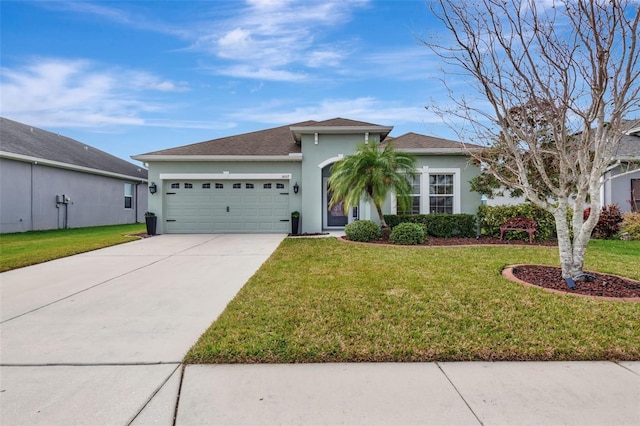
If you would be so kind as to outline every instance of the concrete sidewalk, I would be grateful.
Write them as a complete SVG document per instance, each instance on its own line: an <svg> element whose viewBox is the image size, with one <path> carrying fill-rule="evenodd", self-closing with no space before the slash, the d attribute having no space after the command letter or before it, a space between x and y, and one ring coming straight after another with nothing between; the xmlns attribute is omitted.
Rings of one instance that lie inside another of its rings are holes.
<svg viewBox="0 0 640 426"><path fill-rule="evenodd" d="M181 358L283 239L283 235L168 235L155 237L0 274L0 425L143 425L278 424L305 425L327 424L368 425L376 424L493 425L517 424L640 425L640 362L458 363L239 365L180 365Z"/></svg>
<svg viewBox="0 0 640 426"><path fill-rule="evenodd" d="M232 425L486 425L640 425L640 362L621 363L603 362L467 362L455 363L241 365L187 366L184 373L176 421L176 425L204 425L211 424Z"/></svg>

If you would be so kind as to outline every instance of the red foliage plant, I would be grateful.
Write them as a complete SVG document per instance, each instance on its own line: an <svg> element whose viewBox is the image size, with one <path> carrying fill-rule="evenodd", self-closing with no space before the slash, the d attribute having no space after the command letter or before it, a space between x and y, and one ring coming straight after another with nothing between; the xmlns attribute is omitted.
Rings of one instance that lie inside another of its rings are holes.
<svg viewBox="0 0 640 426"><path fill-rule="evenodd" d="M606 239L611 238L619 232L623 218L618 206L612 203L611 205L603 206L598 222L593 230L592 235L596 238ZM586 208L583 213L583 219L586 220L590 213L590 208Z"/></svg>

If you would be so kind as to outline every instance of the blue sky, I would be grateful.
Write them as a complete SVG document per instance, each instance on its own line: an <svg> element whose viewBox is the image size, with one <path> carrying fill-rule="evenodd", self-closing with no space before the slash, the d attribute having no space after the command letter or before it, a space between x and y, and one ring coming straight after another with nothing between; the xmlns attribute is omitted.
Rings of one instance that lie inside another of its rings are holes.
<svg viewBox="0 0 640 426"><path fill-rule="evenodd" d="M301 121L341 117L395 126L392 136L411 131L454 139L454 135L424 106L447 97L439 79L439 61L417 38L438 32L440 27L431 15L427 1L388 1L344 0L336 1L232 0L220 1L50 2L0 2L1 48L0 112L2 116L71 137L127 160L133 155Z"/></svg>

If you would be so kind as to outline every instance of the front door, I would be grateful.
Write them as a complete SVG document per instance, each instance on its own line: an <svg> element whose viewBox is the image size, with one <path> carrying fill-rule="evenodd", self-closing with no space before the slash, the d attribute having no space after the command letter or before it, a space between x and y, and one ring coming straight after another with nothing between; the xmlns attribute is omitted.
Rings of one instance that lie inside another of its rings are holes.
<svg viewBox="0 0 640 426"><path fill-rule="evenodd" d="M348 212L344 207L342 202L338 202L334 206L330 207L329 206L332 195L332 193L328 184L328 178L324 177L323 180L323 225L325 229L342 228L348 223Z"/></svg>
<svg viewBox="0 0 640 426"><path fill-rule="evenodd" d="M636 212L640 212L640 179L631 179L631 203L632 211Z"/></svg>

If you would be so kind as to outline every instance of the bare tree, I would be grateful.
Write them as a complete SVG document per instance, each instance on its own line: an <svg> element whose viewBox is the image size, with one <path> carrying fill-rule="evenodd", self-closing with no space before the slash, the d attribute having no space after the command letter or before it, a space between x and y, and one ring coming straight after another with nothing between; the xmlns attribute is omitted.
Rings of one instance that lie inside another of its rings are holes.
<svg viewBox="0 0 640 426"><path fill-rule="evenodd" d="M600 189L603 175L624 132L624 120L639 110L640 98L639 27L640 3L631 1L579 0L558 0L553 4L532 0L437 0L432 9L451 37L439 40L434 38L421 40L443 60L444 81L452 102L449 106L433 105L436 112L447 121L463 141L471 135L475 143L481 142L491 149L483 154L473 154L504 187L519 189L530 201L553 214L556 224L563 278L574 277L582 273L586 248L601 211ZM588 201L592 209L588 219L583 220L583 209ZM469 82L473 85L474 98L468 96Z"/></svg>

